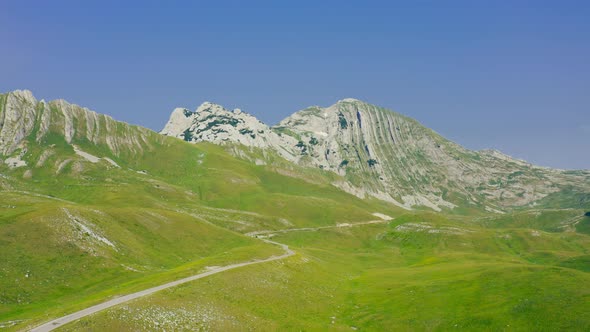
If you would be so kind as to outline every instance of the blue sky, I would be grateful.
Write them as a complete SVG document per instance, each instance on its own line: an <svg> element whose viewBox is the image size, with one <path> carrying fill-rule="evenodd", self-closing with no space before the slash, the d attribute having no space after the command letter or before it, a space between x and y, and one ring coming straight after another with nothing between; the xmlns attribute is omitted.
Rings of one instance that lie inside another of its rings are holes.
<svg viewBox="0 0 590 332"><path fill-rule="evenodd" d="M327 106L342 98L353 97L386 107L415 118L450 139L472 149L493 148L540 165L564 168L590 168L590 2L586 1L291 1L186 1L18 1L4 0L0 10L0 91L30 88L38 99L62 98L124 121L159 130L164 126L172 109L179 106L195 109L202 101L213 101L230 108L238 107L271 124L308 105Z"/></svg>

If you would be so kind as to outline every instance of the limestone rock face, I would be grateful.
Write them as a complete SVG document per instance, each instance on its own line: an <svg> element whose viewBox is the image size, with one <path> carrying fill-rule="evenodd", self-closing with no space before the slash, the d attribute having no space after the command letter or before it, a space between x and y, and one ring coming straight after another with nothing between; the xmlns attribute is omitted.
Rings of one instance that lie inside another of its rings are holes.
<svg viewBox="0 0 590 332"><path fill-rule="evenodd" d="M30 91L25 91L17 90L7 95L3 101L4 105L0 106L0 153L4 155L9 155L16 150L21 142L33 128L36 118L36 110L37 102Z"/></svg>
<svg viewBox="0 0 590 332"><path fill-rule="evenodd" d="M238 109L230 111L217 104L206 102L194 111L176 108L161 133L193 143L205 141L226 146L231 153L259 165L280 163L282 167L273 167L277 172L292 176L306 176L311 183L319 177L339 188L362 198L374 197L408 209L424 207L435 210L472 207L498 213L522 206L545 206L560 207L572 200L590 201L590 171L567 171L538 167L493 150L470 151L448 140L406 116L349 97L329 107L313 106L295 113L271 128L253 116ZM25 172L33 167L44 167L54 154L54 146L69 145L73 155L65 159L52 161L59 171L71 162L87 161L91 155L116 167L123 163L151 150L151 146L161 144L166 138L148 129L116 121L110 117L61 100L47 102L36 100L30 91L16 91L0 95L0 166ZM91 143L102 154L95 156L77 148Z"/></svg>
<svg viewBox="0 0 590 332"><path fill-rule="evenodd" d="M233 111L226 110L222 106L206 101L193 112L179 107L173 111L169 121L160 133L164 135L176 137L189 142L198 142L205 141L219 144L226 143L239 143L249 147L253 147L265 149L270 148L274 149L284 158L291 161L296 161L299 154L293 149L283 149L284 144L290 147L297 145L297 140L290 136L282 137L265 124L261 122L253 116L237 109Z"/></svg>
<svg viewBox="0 0 590 332"><path fill-rule="evenodd" d="M0 155L15 158L23 158L26 154L28 145L32 143L40 143L46 141L51 133L63 137L68 144L72 144L76 141L90 142L99 145L104 145L116 156L137 153L143 150L148 143L146 136L154 133L147 129L118 122L110 117L67 102L63 100L57 100L48 102L36 100L30 91L22 91L18 90L4 94L0 94Z"/></svg>
<svg viewBox="0 0 590 332"><path fill-rule="evenodd" d="M576 184L586 191L590 186L590 173L582 171L575 174L535 166L523 161L512 158L494 150L470 151L446 139L412 119L397 113L348 97L327 108L315 106L296 112L273 127L265 125L252 116L240 111L231 112L216 104L204 103L194 112L177 108L172 114L169 122L161 133L194 142L206 141L218 144L238 144L274 152L286 159L302 166L324 169L341 175L344 180L333 182L336 186L360 197L372 196L408 209L420 206L436 210L472 205L499 212L510 207L529 205L568 186Z"/></svg>

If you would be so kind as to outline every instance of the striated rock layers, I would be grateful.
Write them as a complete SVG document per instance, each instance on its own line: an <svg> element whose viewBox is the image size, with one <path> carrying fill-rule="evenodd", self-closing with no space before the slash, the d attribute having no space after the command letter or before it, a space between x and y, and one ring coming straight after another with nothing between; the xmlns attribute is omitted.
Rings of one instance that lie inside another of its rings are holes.
<svg viewBox="0 0 590 332"><path fill-rule="evenodd" d="M471 205L498 213L509 207L532 205L537 201L564 188L574 186L586 190L589 186L590 173L584 171L570 172L539 167L510 157L494 150L470 151L446 139L412 119L397 113L354 99L348 98L326 108L315 106L296 112L273 127L268 126L252 116L239 110L229 111L218 105L206 102L193 112L182 108L175 109L161 133L191 142L206 141L230 146L239 144L254 150L272 151L287 160L302 166L318 168L336 173L344 177L333 184L360 197L375 197L408 209L419 206L427 207L436 210Z"/></svg>
<svg viewBox="0 0 590 332"><path fill-rule="evenodd" d="M86 108L71 104L63 100L57 100L49 102L37 101L30 91L17 90L0 96L0 155L11 156L16 153L21 154L31 142L44 143L51 140L51 135L56 134L64 138L67 143L71 144L75 141L83 141L106 147L116 156L123 154L132 154L141 151L148 143L147 136L153 134L151 130L119 122L108 116L94 112Z"/></svg>
<svg viewBox="0 0 590 332"><path fill-rule="evenodd" d="M213 103L204 103L195 111L179 108L175 109L161 134L178 138L193 143L206 141L225 146L235 155L259 164L277 163L282 166L273 168L279 173L292 176L309 176L311 182L321 179L359 197L380 199L407 209L424 207L435 210L460 208L485 210L500 213L519 207L569 207L590 200L590 171L567 171L538 167L493 150L471 151L453 143L408 117L355 99L344 99L329 107L310 107L293 114L272 128L239 109L229 111ZM75 171L80 169L79 160L106 161L111 166L137 164L140 156L152 150L153 145L161 145L166 138L148 129L116 121L110 117L64 101L37 101L29 91L16 91L0 95L0 163L10 168L23 170L23 177L30 177L32 168L40 168L52 159L56 174L69 166ZM68 151L66 156L57 151Z"/></svg>

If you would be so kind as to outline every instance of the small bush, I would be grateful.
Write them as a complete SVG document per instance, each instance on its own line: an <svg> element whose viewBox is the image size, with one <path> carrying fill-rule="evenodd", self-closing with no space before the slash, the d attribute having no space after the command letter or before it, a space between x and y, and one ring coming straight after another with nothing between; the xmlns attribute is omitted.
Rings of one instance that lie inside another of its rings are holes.
<svg viewBox="0 0 590 332"><path fill-rule="evenodd" d="M341 129L346 129L348 126L348 124L344 116L340 111L338 115L339 119L339 122Z"/></svg>
<svg viewBox="0 0 590 332"><path fill-rule="evenodd" d="M188 142L192 141L193 135L193 133L189 130L191 129L188 129L183 132L183 139Z"/></svg>

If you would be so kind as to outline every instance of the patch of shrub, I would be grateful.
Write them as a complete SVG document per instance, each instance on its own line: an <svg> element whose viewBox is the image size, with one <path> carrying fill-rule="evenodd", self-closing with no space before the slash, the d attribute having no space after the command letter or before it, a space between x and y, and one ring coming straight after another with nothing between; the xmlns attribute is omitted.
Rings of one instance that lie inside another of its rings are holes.
<svg viewBox="0 0 590 332"><path fill-rule="evenodd" d="M188 142L192 141L193 135L193 133L188 129L183 132L183 139Z"/></svg>
<svg viewBox="0 0 590 332"><path fill-rule="evenodd" d="M344 116L340 111L338 114L339 122L341 129L346 129L348 126L348 124Z"/></svg>

